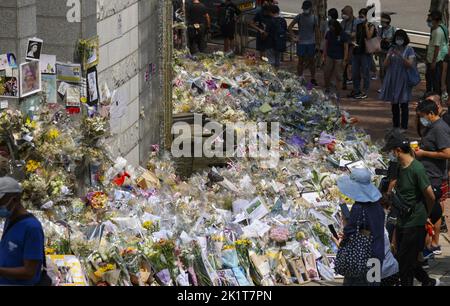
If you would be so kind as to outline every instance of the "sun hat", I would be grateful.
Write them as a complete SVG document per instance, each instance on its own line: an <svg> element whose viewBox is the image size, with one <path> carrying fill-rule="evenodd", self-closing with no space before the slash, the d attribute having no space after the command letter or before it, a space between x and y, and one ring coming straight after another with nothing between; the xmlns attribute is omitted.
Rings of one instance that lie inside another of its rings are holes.
<svg viewBox="0 0 450 306"><path fill-rule="evenodd" d="M19 183L15 179L8 177L1 177L0 180L0 199L1 199L7 194L13 194L22 193L22 188Z"/></svg>
<svg viewBox="0 0 450 306"><path fill-rule="evenodd" d="M368 202L375 202L379 201L382 197L381 193L372 183L372 175L368 169L353 169L350 175L343 176L338 179L337 184L340 191L345 195L357 202L367 203Z"/></svg>

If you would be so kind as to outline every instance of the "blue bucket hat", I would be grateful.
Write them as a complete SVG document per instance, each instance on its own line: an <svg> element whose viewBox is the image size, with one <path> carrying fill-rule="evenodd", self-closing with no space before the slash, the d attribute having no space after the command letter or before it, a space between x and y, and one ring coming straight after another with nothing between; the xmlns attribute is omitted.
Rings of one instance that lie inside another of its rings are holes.
<svg viewBox="0 0 450 306"><path fill-rule="evenodd" d="M368 169L353 169L350 176L342 176L337 180L337 184L340 191L345 195L357 202L365 203L370 202L375 202L379 201L382 197L381 193L372 183L372 175Z"/></svg>

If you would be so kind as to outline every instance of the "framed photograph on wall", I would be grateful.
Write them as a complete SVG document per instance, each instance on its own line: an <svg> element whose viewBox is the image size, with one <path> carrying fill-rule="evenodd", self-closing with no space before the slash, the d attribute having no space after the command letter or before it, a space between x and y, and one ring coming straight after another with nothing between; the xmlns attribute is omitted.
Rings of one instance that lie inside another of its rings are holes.
<svg viewBox="0 0 450 306"><path fill-rule="evenodd" d="M1 76L0 77L0 97L15 98L19 98L19 81L17 77Z"/></svg>
<svg viewBox="0 0 450 306"><path fill-rule="evenodd" d="M97 105L99 101L99 95L98 78L97 71L96 67L93 67L87 70L87 86L88 100L88 104L91 106Z"/></svg>
<svg viewBox="0 0 450 306"><path fill-rule="evenodd" d="M25 97L36 93L41 91L42 87L40 67L40 61L31 61L20 65L20 97Z"/></svg>
<svg viewBox="0 0 450 306"><path fill-rule="evenodd" d="M38 38L30 38L28 41L26 57L27 60L32 61L36 60L40 60L43 44L43 40L42 40Z"/></svg>

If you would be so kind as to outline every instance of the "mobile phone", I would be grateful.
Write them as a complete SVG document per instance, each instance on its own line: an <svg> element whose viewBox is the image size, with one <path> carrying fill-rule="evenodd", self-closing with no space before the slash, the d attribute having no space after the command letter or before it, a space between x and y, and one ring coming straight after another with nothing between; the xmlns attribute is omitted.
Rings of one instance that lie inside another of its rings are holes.
<svg viewBox="0 0 450 306"><path fill-rule="evenodd" d="M350 218L350 210L349 210L347 205L345 204L340 204L340 208L343 215L346 220L349 220Z"/></svg>
<svg viewBox="0 0 450 306"><path fill-rule="evenodd" d="M335 239L336 237L336 240L339 240L339 237L337 232L332 224L328 226L330 230L330 231L332 234Z"/></svg>

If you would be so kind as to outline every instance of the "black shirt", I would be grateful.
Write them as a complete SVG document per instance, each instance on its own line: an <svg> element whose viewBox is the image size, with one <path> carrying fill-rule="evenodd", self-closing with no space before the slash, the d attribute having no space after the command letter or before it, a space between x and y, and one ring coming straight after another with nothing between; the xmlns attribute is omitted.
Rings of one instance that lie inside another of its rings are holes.
<svg viewBox="0 0 450 306"><path fill-rule="evenodd" d="M450 114L449 112L445 112L442 116L442 118L446 124L450 126Z"/></svg>
<svg viewBox="0 0 450 306"><path fill-rule="evenodd" d="M236 19L236 17L240 15L241 13L239 9L234 3L231 2L229 3L222 4L223 12L222 10L223 16L221 21L222 25L229 25L234 23Z"/></svg>
<svg viewBox="0 0 450 306"><path fill-rule="evenodd" d="M206 15L208 12L207 8L201 3L192 3L188 8L186 14L187 21L189 25L198 24L206 24L207 22Z"/></svg>

